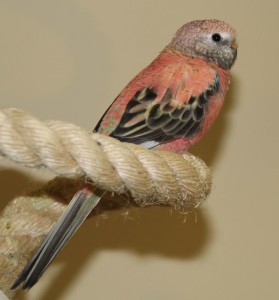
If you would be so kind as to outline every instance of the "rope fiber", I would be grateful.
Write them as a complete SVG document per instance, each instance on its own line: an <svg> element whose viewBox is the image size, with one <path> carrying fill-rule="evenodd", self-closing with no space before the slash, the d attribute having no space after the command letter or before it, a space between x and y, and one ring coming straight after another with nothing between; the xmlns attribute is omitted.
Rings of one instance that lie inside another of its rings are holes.
<svg viewBox="0 0 279 300"><path fill-rule="evenodd" d="M199 206L207 197L211 188L211 175L209 169L202 160L188 153L179 154L163 151L149 150L137 145L121 142L113 138L95 133L89 134L78 126L60 121L42 122L25 112L15 108L0 109L0 158L6 158L24 166L32 168L48 168L59 176L38 191L13 199L6 207L0 217L0 289L11 299L15 299L19 290L11 291L10 287L25 264L48 231L64 210L66 204L81 186L85 175L92 180L95 186L111 193L98 206L92 214L98 214L117 209L127 208L131 206L141 206L160 205L173 207L184 212ZM112 196L120 193L122 197Z"/></svg>

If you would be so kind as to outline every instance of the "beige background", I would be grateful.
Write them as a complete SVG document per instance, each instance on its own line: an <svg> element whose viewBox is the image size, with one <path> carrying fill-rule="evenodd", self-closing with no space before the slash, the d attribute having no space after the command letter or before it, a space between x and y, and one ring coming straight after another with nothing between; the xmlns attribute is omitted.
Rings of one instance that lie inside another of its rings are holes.
<svg viewBox="0 0 279 300"><path fill-rule="evenodd" d="M188 215L186 221L178 214L171 215L168 209L144 209L131 213L129 221L119 216L104 220L91 220L87 222L37 285L22 299L29 300L119 299L123 300L158 299L220 300L251 299L279 299L278 281L279 269L278 254L279 250L278 147L278 58L279 52L278 29L278 1L250 1L146 0L136 1L126 0L110 1L82 0L62 1L56 0L34 1L0 1L0 105L23 108L41 119L56 119L74 122L90 131L109 104L129 80L152 60L169 40L177 28L191 19L218 18L227 21L238 30L240 43L238 60L232 72L232 84L222 114L210 132L192 151L203 158L212 168L214 175L214 189L206 205L195 214ZM24 169L16 170L16 166L1 167L0 177L1 187L0 192L1 206L14 195L39 183L37 172ZM40 177L50 176L45 172L40 172Z"/></svg>

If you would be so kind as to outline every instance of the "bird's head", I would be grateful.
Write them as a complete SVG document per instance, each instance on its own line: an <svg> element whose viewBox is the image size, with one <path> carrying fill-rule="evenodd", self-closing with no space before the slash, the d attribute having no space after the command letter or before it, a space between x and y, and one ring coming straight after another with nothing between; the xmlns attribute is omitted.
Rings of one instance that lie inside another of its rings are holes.
<svg viewBox="0 0 279 300"><path fill-rule="evenodd" d="M236 60L237 54L237 35L235 30L231 26L224 22L219 20L197 20L185 24L175 34L171 42L168 46L177 50L184 54L194 57L201 58L215 63L220 67L224 69L230 69Z"/></svg>

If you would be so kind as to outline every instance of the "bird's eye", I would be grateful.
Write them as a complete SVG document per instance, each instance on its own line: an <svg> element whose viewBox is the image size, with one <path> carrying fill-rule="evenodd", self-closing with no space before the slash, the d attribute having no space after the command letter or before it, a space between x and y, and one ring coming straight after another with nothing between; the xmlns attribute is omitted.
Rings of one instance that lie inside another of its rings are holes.
<svg viewBox="0 0 279 300"><path fill-rule="evenodd" d="M218 33L214 33L212 36L212 40L215 42L220 42L222 39L221 35Z"/></svg>

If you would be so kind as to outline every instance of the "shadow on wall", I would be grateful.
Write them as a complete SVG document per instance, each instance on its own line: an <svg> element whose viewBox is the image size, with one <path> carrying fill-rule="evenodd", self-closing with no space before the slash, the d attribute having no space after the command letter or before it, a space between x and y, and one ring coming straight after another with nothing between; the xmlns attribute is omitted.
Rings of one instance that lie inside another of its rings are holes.
<svg viewBox="0 0 279 300"><path fill-rule="evenodd" d="M198 256L204 249L210 237L210 232L206 216L199 208L196 213L187 214L186 222L183 222L186 216L175 213L171 216L169 208L155 208L133 209L129 214L129 219L125 221L124 217L119 215L103 220L99 220L99 226L96 226L96 220L93 218L86 222L80 229L76 235L55 262L64 265L54 278L53 276L47 288L47 293L37 300L60 299L64 293L74 282L87 263L89 258L104 250L122 250L132 252L140 256L153 255L167 257L184 260ZM135 219L129 220L133 215Z"/></svg>
<svg viewBox="0 0 279 300"><path fill-rule="evenodd" d="M222 149L222 144L224 141L230 125L229 122L229 115L237 101L235 97L238 84L237 79L234 75L231 80L230 86L225 98L224 104L220 113L220 114L208 132L198 143L191 147L189 152L199 157L204 160L209 167L214 167L215 162L219 155Z"/></svg>
<svg viewBox="0 0 279 300"><path fill-rule="evenodd" d="M14 198L19 195L35 190L39 187L43 185L46 181L40 180L36 180L30 175L26 175L26 172L22 172L12 167L10 168L6 167L2 169L0 168L0 180L1 184L0 195L0 213L8 203ZM8 164L11 165L13 164ZM27 170L29 169L24 169ZM0 166L1 167L1 163Z"/></svg>

